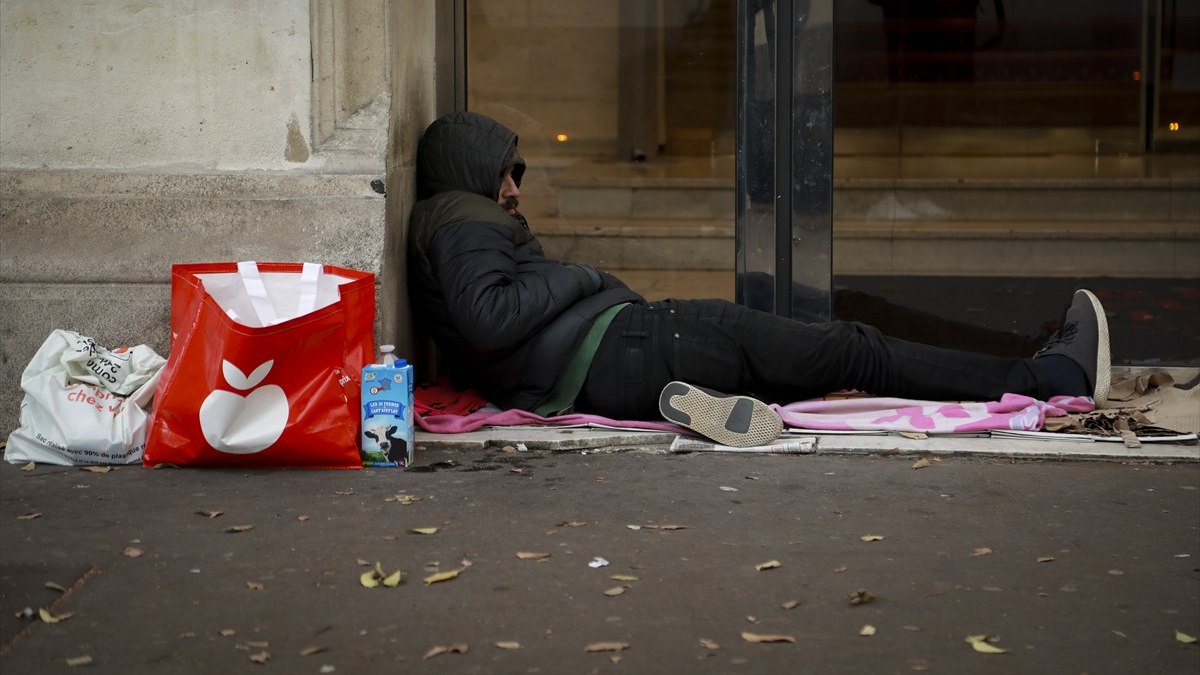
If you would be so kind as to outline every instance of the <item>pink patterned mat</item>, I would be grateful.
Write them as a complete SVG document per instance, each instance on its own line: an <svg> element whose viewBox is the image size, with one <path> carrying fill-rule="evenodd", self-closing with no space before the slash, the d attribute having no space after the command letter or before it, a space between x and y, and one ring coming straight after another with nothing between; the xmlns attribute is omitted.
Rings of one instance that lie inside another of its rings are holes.
<svg viewBox="0 0 1200 675"><path fill-rule="evenodd" d="M1092 411L1095 407L1090 397L1053 397L1047 402L1016 394L1005 394L999 401L955 403L872 397L825 398L771 406L779 412L786 427L819 431L899 431L933 433L966 433L993 430L1041 430L1047 417L1062 417L1072 413ZM596 426L665 431L690 434L689 430L665 421L615 420L595 415L571 414L548 418L520 410L490 411L482 410L468 415L443 415L416 416L416 422L422 430L434 433L464 433L488 426L540 425L549 426Z"/></svg>

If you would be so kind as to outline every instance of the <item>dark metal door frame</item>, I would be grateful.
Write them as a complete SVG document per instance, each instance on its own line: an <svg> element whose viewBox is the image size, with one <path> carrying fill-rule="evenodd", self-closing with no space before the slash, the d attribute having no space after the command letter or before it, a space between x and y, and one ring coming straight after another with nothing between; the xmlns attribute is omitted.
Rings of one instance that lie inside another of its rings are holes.
<svg viewBox="0 0 1200 675"><path fill-rule="evenodd" d="M832 254L833 72L833 0L739 0L737 10L737 140L735 178L736 211L735 242L736 299L739 303L785 316L812 321L831 319Z"/></svg>

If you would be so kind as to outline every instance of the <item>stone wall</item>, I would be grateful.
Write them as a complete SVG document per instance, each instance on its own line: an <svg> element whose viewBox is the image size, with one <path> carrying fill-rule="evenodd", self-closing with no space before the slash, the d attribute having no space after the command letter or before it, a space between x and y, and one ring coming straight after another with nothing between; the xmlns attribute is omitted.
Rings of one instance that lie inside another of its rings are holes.
<svg viewBox="0 0 1200 675"><path fill-rule="evenodd" d="M73 0L4 0L0 41L0 317L0 433L17 423L20 373L52 328L72 328L110 346L144 343L167 355L170 265L177 262L235 260L309 260L376 272L379 280L379 338L404 344L403 232L411 202L412 158L401 139L414 139L433 117L434 4L419 0L209 0L203 3L78 3ZM387 174L388 198L371 189L371 181ZM392 98L404 101L401 113L391 110Z"/></svg>

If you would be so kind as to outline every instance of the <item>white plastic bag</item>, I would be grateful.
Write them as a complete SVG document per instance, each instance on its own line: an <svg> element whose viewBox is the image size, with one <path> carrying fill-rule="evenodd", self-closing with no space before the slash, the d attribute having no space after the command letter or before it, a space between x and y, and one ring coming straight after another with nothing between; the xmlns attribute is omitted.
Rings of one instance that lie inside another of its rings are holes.
<svg viewBox="0 0 1200 675"><path fill-rule="evenodd" d="M21 384L25 394L20 411L20 427L9 435L4 457L11 463L35 462L61 465L134 464L141 462L148 428L149 405L165 360L146 345L109 350L96 344L94 340L71 331L58 329L52 332L22 373Z"/></svg>

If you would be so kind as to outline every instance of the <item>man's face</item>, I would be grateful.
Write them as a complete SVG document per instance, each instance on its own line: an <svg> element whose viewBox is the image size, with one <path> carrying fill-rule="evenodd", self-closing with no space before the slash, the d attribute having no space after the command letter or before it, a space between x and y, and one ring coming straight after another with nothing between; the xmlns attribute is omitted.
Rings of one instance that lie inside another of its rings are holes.
<svg viewBox="0 0 1200 675"><path fill-rule="evenodd" d="M514 167L510 165L503 170L502 179L497 201L510 215L515 216L517 208L519 203L518 199L520 191L512 175Z"/></svg>

